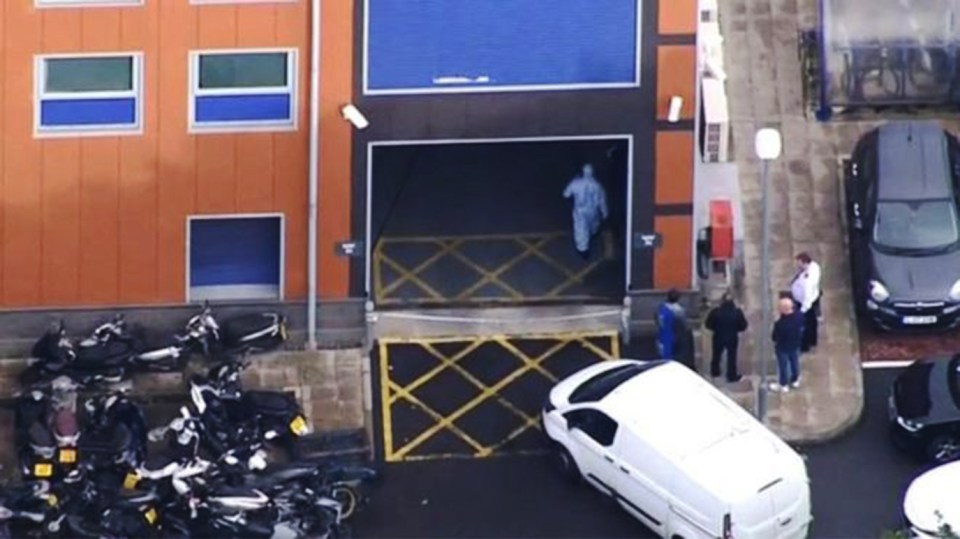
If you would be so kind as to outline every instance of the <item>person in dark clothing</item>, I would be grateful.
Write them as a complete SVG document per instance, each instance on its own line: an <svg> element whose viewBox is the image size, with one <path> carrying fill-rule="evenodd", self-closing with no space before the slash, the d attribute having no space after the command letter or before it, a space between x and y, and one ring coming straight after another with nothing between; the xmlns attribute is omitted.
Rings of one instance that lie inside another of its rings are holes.
<svg viewBox="0 0 960 539"><path fill-rule="evenodd" d="M803 337L804 323L803 314L794 310L794 301L790 298L781 298L778 305L781 315L774 325L772 333L772 339L775 344L775 353L778 363L779 383L771 383L769 389L775 392L788 392L791 387L795 388L799 387L799 355Z"/></svg>
<svg viewBox="0 0 960 539"><path fill-rule="evenodd" d="M747 329L748 324L743 312L735 303L729 293L724 293L721 300L720 304L709 312L705 324L706 328L712 332L712 357L710 371L713 378L719 377L721 372L720 368L721 358L726 353L726 378L728 382L737 382L743 378L738 371L737 357L739 342L739 334Z"/></svg>

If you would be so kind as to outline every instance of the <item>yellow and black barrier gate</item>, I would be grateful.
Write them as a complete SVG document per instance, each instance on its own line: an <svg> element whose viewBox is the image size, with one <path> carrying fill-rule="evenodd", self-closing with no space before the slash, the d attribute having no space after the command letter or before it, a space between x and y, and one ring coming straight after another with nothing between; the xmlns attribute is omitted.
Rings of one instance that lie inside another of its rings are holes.
<svg viewBox="0 0 960 539"><path fill-rule="evenodd" d="M548 392L557 381L593 363L619 357L619 340L616 332L513 337L499 336L439 339L381 339L376 346L379 419L383 457L389 462L455 457L481 458L504 453L536 453L548 448L540 426L540 412Z"/></svg>

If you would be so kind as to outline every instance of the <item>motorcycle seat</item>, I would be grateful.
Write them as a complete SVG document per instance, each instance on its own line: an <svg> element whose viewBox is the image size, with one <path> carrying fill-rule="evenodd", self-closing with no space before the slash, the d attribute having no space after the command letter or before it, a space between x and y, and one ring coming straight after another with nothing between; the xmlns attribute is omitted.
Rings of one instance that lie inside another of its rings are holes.
<svg viewBox="0 0 960 539"><path fill-rule="evenodd" d="M296 412L299 407L294 396L289 393L274 391L245 391L241 398L243 405L251 411L255 411L260 413L277 414Z"/></svg>
<svg viewBox="0 0 960 539"><path fill-rule="evenodd" d="M82 436L80 440L80 447L82 451L89 452L88 451L117 453L128 447L132 442L132 435L129 429L124 425L119 423L114 426L103 429L96 430Z"/></svg>
<svg viewBox="0 0 960 539"><path fill-rule="evenodd" d="M284 482L309 476L317 471L317 465L313 464L298 462L289 463L270 466L259 475L265 479L271 479L275 482Z"/></svg>
<svg viewBox="0 0 960 539"><path fill-rule="evenodd" d="M216 498L239 497L259 498L263 493L259 490L251 486L246 485L234 486L221 484L214 487L210 492L210 496Z"/></svg>

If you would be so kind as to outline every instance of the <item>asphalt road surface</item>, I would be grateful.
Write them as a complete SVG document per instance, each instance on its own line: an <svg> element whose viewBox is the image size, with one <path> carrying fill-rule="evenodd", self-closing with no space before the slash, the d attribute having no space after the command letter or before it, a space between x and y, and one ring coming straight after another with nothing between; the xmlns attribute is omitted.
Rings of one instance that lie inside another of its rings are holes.
<svg viewBox="0 0 960 539"><path fill-rule="evenodd" d="M357 518L354 529L358 537L654 537L651 532L589 487L570 485L561 480L547 457L507 457L484 459L453 459L400 463L386 467L385 481L372 495L372 502ZM866 370L865 375L866 402L863 418L855 429L841 438L824 445L803 448L811 478L815 522L811 537L854 539L879 537L882 530L895 528L899 523L900 496L911 479L923 470L923 465L897 452L887 439L886 398L890 383L899 370Z"/></svg>
<svg viewBox="0 0 960 539"><path fill-rule="evenodd" d="M865 405L861 422L847 435L824 445L800 449L807 457L808 472L811 478L812 498L814 517L812 537L854 539L880 537L881 531L895 529L900 525L901 497L910 481L926 469L926 465L896 451L888 437L887 399L892 381L902 369L872 369L864 371Z"/></svg>

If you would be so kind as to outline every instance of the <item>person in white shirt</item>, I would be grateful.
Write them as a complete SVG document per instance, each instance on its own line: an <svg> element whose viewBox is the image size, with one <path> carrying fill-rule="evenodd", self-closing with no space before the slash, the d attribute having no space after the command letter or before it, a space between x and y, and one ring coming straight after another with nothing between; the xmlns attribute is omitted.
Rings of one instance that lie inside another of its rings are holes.
<svg viewBox="0 0 960 539"><path fill-rule="evenodd" d="M821 266L813 260L807 252L800 252L795 258L798 268L791 283L791 295L798 309L802 314L804 321L804 327L801 352L806 352L818 345L818 320L820 312L820 305L821 291L820 287L821 277Z"/></svg>

